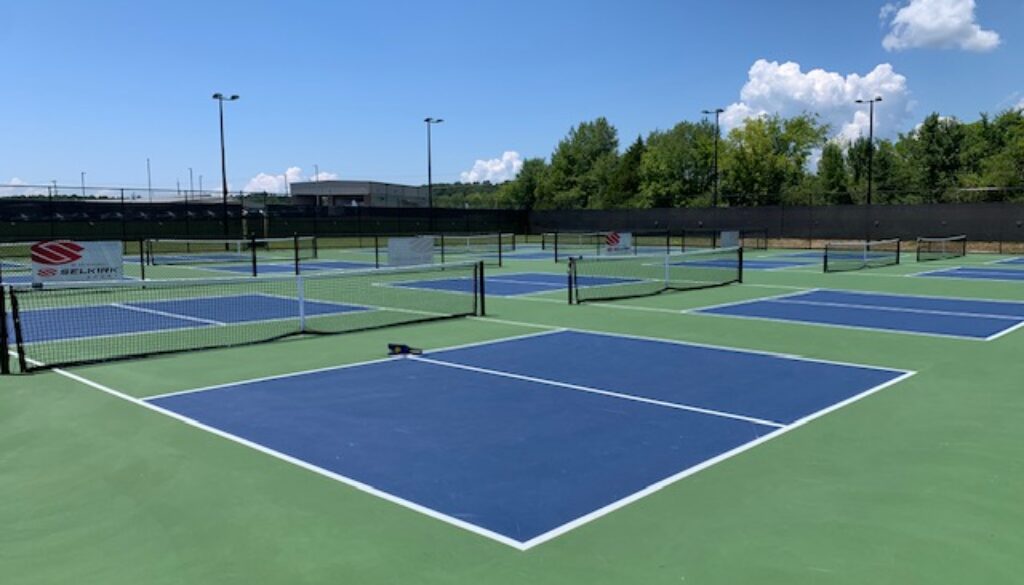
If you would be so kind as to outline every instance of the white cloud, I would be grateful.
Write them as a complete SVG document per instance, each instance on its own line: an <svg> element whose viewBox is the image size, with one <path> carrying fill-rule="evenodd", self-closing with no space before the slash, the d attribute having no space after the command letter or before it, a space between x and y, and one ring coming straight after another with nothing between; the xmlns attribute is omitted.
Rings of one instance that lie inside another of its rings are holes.
<svg viewBox="0 0 1024 585"><path fill-rule="evenodd" d="M8 181L5 185L0 186L0 197L7 196L16 196L28 194L31 192L30 191L34 193L39 191L39 188L33 191L27 188L23 187L27 183L16 176Z"/></svg>
<svg viewBox="0 0 1024 585"><path fill-rule="evenodd" d="M869 115L867 106L854 103L858 99L884 98L875 108L875 129L878 136L893 136L900 130L908 115L911 104L906 77L895 72L891 64L881 64L866 75L851 74L847 75L818 69L803 72L800 65L794 62L778 63L760 59L750 68L747 82L741 90L740 101L728 106L722 117L722 123L726 130L739 126L746 118L777 114L787 118L804 112L818 114L823 122L830 124L834 135L846 140L851 140L868 133Z"/></svg>
<svg viewBox="0 0 1024 585"><path fill-rule="evenodd" d="M460 174L461 181L465 183L474 183L486 181L497 183L513 179L523 167L523 161L519 153L514 151L505 151L501 158L486 160L476 160L473 166L469 171L465 171Z"/></svg>
<svg viewBox="0 0 1024 585"><path fill-rule="evenodd" d="M1024 98L1022 98L1018 104L1014 107L1015 110L1020 111L1024 111Z"/></svg>
<svg viewBox="0 0 1024 585"><path fill-rule="evenodd" d="M312 177L304 177L300 167L290 167L282 174L259 173L248 181L243 190L249 192L288 193L288 184L305 181L317 181L336 180L340 178L338 174L324 171Z"/></svg>
<svg viewBox="0 0 1024 585"><path fill-rule="evenodd" d="M882 45L888 52L916 48L935 48L944 49L957 48L969 51L983 52L995 49L1001 42L999 34L994 31L982 29L976 21L975 0L910 0L905 4L886 4L879 15L884 22L891 19L889 32L883 40Z"/></svg>

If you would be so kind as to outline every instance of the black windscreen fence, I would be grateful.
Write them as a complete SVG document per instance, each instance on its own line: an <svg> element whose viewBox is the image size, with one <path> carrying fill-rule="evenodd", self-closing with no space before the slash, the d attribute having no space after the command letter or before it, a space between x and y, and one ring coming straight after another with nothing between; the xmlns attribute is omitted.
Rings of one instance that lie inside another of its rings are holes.
<svg viewBox="0 0 1024 585"><path fill-rule="evenodd" d="M535 211L530 213L529 221L531 233L664 230L679 233L699 234L703 232L735 230L775 241L784 240L783 245L792 246L820 247L820 240L881 240L895 238L912 241L920 237L942 237L965 234L970 242L1011 243L1024 243L1024 204L1000 203L979 204L888 205L880 206L820 206L650 209L646 210L569 210Z"/></svg>
<svg viewBox="0 0 1024 585"><path fill-rule="evenodd" d="M584 232L689 233L692 241L697 234L731 230L743 232L745 244L770 238L772 245L820 247L822 240L878 240L896 238L913 241L920 237L945 237L965 234L973 246L977 243L1024 243L1024 203L981 203L914 205L840 206L787 206L607 210L552 210L536 211L433 208L319 207L269 201L254 204L255 199L229 200L227 207L213 199L164 202L114 196L107 200L50 200L0 196L0 240L9 242L59 238L137 240L155 238L281 238L296 234L315 236L333 235L356 236L390 235Z"/></svg>

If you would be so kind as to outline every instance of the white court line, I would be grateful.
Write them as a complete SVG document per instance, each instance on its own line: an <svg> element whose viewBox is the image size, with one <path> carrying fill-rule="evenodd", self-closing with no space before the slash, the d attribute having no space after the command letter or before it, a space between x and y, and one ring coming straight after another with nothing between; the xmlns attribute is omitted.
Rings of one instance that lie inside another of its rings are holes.
<svg viewBox="0 0 1024 585"><path fill-rule="evenodd" d="M122 309L172 318L193 322L211 325L222 326L227 326L225 322L208 319L193 317L187 315L162 311L119 303L110 303L110 306Z"/></svg>
<svg viewBox="0 0 1024 585"><path fill-rule="evenodd" d="M768 441L805 425L812 421L865 398L903 381L917 373L909 371L900 376L803 418L793 423L698 464L653 484L641 490L522 543L525 551L611 513L697 473L752 449Z"/></svg>
<svg viewBox="0 0 1024 585"><path fill-rule="evenodd" d="M203 423L135 397L123 393L63 369L55 368L53 372L98 390L107 394L169 417L190 426L210 433L319 475L339 482L363 492L422 514L522 551L527 550L523 543L500 534L378 489L359 481L317 466L305 461Z"/></svg>
<svg viewBox="0 0 1024 585"><path fill-rule="evenodd" d="M646 398L636 395L622 393L591 387L530 376L486 368L466 365L454 362L448 362L420 356L409 356L411 360L449 368L462 370L572 390L663 407L741 421L770 427L783 428L785 424L774 421L684 404Z"/></svg>
<svg viewBox="0 0 1024 585"><path fill-rule="evenodd" d="M985 339L985 341L992 341L1000 338L1004 336L1017 331L1024 327L1024 321L1022 321L1017 324L993 335Z"/></svg>
<svg viewBox="0 0 1024 585"><path fill-rule="evenodd" d="M712 305L687 309L680 311L682 313L687 313L717 309L746 304L754 302L780 300L822 290L815 288L769 296Z"/></svg>
<svg viewBox="0 0 1024 585"><path fill-rule="evenodd" d="M146 397L145 400L152 400L174 396L189 394L270 381L290 378L325 372L381 363L393 360L398 356L390 356L385 358L325 367L260 377L165 393ZM446 351L470 348L510 341L543 336L563 332L561 328L548 327L549 330L540 332L500 338L445 347L429 351ZM518 325L508 321L507 324Z"/></svg>
<svg viewBox="0 0 1024 585"><path fill-rule="evenodd" d="M1024 316L999 315L993 314L949 311L926 309L920 309L851 303L816 301L807 301L781 298L773 299L769 298L763 300L780 303L829 307L865 309L884 311L959 317L971 317L1018 321L1024 320Z"/></svg>
<svg viewBox="0 0 1024 585"><path fill-rule="evenodd" d="M571 332L608 337L614 337L669 344L715 350L729 353L758 355L778 358L787 360L817 363L900 373L906 373L903 369L811 357L760 350L732 347L696 342L604 331L574 327L564 327L549 333ZM497 322L528 327L551 327L553 326L520 321L496 320ZM468 317L472 320L493 321L488 317ZM448 351L448 349L438 349L430 352L434 353Z"/></svg>
<svg viewBox="0 0 1024 585"><path fill-rule="evenodd" d="M965 336L952 334L928 333L897 329L887 329L876 327L836 324L817 321L807 321L791 319L718 313L704 313L697 312L693 314L711 317L720 317L734 319L742 319L789 324L854 330L861 331L879 332L924 337L930 337L974 341L985 341L987 338Z"/></svg>

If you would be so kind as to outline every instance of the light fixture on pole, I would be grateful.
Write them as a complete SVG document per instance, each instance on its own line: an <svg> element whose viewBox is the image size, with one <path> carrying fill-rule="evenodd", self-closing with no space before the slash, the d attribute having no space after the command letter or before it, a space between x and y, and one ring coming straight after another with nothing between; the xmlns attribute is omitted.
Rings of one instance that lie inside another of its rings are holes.
<svg viewBox="0 0 1024 585"><path fill-rule="evenodd" d="M873 136L873 129L874 111L875 103L883 101L881 96L868 100L860 99L856 100L856 104L869 104L869 132L868 155L868 175L866 203L869 207L872 203L873 163L873 153L874 149Z"/></svg>
<svg viewBox="0 0 1024 585"><path fill-rule="evenodd" d="M220 93L214 93L211 98L218 101L219 115L220 141L221 164L222 176L222 210L223 232L225 237L229 235L228 222L228 206L227 202L228 194L228 190L226 174L226 165L225 142L223 105L225 101L234 101L239 99L238 95L226 96Z"/></svg>
<svg viewBox="0 0 1024 585"><path fill-rule="evenodd" d="M432 217L433 202L432 187L432 146L431 127L437 124L444 123L444 119L428 117L423 120L425 121L427 127L428 173L428 207L431 211L431 219Z"/></svg>
<svg viewBox="0 0 1024 585"><path fill-rule="evenodd" d="M713 194L713 207L718 207L719 191L720 191L719 180L719 154L720 126L720 116L725 110L721 108L716 108L713 110L703 110L702 113L706 115L715 115L715 130L713 170L714 179Z"/></svg>

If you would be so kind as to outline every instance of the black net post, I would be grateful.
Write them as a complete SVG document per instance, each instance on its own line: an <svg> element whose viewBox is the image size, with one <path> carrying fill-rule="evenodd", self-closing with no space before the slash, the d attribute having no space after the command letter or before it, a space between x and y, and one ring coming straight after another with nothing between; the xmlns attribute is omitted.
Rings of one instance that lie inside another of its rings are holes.
<svg viewBox="0 0 1024 585"><path fill-rule="evenodd" d="M478 304L479 314L481 316L486 316L485 272L484 263L485 262L481 261L477 264L476 270L478 277L477 291L479 296Z"/></svg>
<svg viewBox="0 0 1024 585"><path fill-rule="evenodd" d="M294 267L294 271L296 275L300 275L300 256L299 241L299 237L297 233L293 233L293 245Z"/></svg>
<svg viewBox="0 0 1024 585"><path fill-rule="evenodd" d="M744 280L744 248L741 246L738 251L738 278L737 283L742 284Z"/></svg>
<svg viewBox="0 0 1024 585"><path fill-rule="evenodd" d="M10 358L8 349L9 345L9 336L7 327L6 294L3 287L0 285L0 374L10 374Z"/></svg>
<svg viewBox="0 0 1024 585"><path fill-rule="evenodd" d="M445 239L445 235L442 233L440 236L440 250L441 248L440 257L440 263L443 264L445 263L445 250L446 244Z"/></svg>
<svg viewBox="0 0 1024 585"><path fill-rule="evenodd" d="M14 328L14 334L20 370L23 373L28 371L27 362L24 347L24 340L20 316L18 297L12 288L10 292L11 312L12 316L11 320Z"/></svg>
<svg viewBox="0 0 1024 585"><path fill-rule="evenodd" d="M145 240L141 239L138 240L139 254L139 262L141 274L141 279L146 281L146 263L145 244Z"/></svg>
<svg viewBox="0 0 1024 585"><path fill-rule="evenodd" d="M895 264L898 265L900 264L901 248L901 240L897 240L896 243L896 260Z"/></svg>
<svg viewBox="0 0 1024 585"><path fill-rule="evenodd" d="M253 277L256 277L258 274L257 262L256 243L256 237L254 232L250 236L250 243L251 265L252 270L251 271Z"/></svg>
<svg viewBox="0 0 1024 585"><path fill-rule="evenodd" d="M375 268L380 268L380 253L379 236L375 235L373 238L374 244L375 264Z"/></svg>
<svg viewBox="0 0 1024 585"><path fill-rule="evenodd" d="M567 282L568 304L573 305L573 294L575 286L574 278L575 270L575 260L571 257L568 264L567 277Z"/></svg>
<svg viewBox="0 0 1024 585"><path fill-rule="evenodd" d="M498 237L498 266L503 268L503 235L499 230Z"/></svg>

